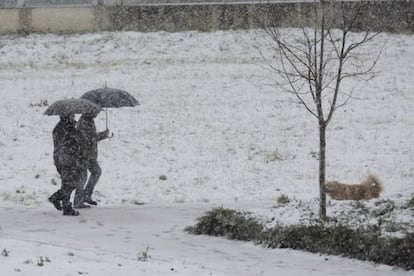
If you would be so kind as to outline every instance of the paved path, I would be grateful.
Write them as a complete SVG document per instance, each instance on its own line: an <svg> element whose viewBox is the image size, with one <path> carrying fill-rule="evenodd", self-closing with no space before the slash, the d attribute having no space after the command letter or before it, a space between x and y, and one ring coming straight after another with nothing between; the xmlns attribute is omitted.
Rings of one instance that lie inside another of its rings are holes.
<svg viewBox="0 0 414 276"><path fill-rule="evenodd" d="M385 266L334 257L329 257L292 250L271 250L246 242L231 241L221 238L188 235L183 230L186 226L194 224L197 218L212 206L188 204L175 204L158 206L150 205L123 207L100 207L83 210L80 217L64 217L48 205L31 208L16 207L10 208L0 207L0 251L7 246L9 250L19 252L23 259L16 260L16 266L23 263L26 255L49 256L56 266L66 272L74 266L81 272L90 275L111 275L122 268L121 275L135 275L138 268L149 275L169 275L172 271L179 275L272 275L377 275L408 275L406 271L397 270ZM137 257L147 249L152 258L143 265L138 264ZM46 273L33 275L46 275L53 272L51 265L45 265L42 271ZM74 255L79 256L77 260L68 259L67 252L75 252ZM110 266L111 262L117 263L123 267ZM106 267L105 271L97 271L97 267ZM23 251L32 247L31 253ZM0 259L0 268L5 259ZM68 267L68 263L73 265Z"/></svg>

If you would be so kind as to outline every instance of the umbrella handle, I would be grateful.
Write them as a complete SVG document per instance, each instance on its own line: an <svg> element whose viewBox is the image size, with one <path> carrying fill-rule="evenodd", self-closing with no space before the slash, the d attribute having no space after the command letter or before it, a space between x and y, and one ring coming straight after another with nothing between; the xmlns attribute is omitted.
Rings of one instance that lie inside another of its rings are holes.
<svg viewBox="0 0 414 276"><path fill-rule="evenodd" d="M108 120L107 107L105 111L106 111L106 129L108 129ZM114 134L112 131L108 136L108 138L113 138Z"/></svg>
<svg viewBox="0 0 414 276"><path fill-rule="evenodd" d="M106 129L108 129L108 117L107 108L105 109L106 115Z"/></svg>

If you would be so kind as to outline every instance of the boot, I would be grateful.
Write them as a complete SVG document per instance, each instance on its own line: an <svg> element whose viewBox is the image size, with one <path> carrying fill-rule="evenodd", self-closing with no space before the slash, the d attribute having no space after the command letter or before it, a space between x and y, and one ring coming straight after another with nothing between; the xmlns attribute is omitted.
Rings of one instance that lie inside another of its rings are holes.
<svg viewBox="0 0 414 276"><path fill-rule="evenodd" d="M73 209L69 209L67 210L63 210L63 215L66 216L79 216L79 212Z"/></svg>
<svg viewBox="0 0 414 276"><path fill-rule="evenodd" d="M90 206L83 203L78 204L74 205L74 208L77 209L86 208L90 208Z"/></svg>
<svg viewBox="0 0 414 276"><path fill-rule="evenodd" d="M67 204L69 205L63 207L63 215L66 216L78 216L79 214L79 212L73 209L71 205L71 203Z"/></svg>
<svg viewBox="0 0 414 276"><path fill-rule="evenodd" d="M96 206L97 204L98 203L90 198L86 199L84 202L89 204L92 205Z"/></svg>
<svg viewBox="0 0 414 276"><path fill-rule="evenodd" d="M51 202L57 210L61 211L63 209L62 204L62 202L60 198L60 194L58 190L57 192L53 194L53 195L48 198L49 202Z"/></svg>

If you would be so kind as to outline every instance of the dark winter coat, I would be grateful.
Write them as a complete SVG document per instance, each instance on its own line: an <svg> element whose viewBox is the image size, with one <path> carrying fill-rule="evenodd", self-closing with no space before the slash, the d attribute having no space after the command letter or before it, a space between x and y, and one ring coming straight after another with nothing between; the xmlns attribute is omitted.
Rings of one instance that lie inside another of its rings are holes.
<svg viewBox="0 0 414 276"><path fill-rule="evenodd" d="M59 172L61 168L69 168L69 169L86 167L86 161L83 137L80 131L76 129L75 122L67 119L68 118L61 117L61 119L58 123L53 130L54 156L54 161Z"/></svg>
<svg viewBox="0 0 414 276"><path fill-rule="evenodd" d="M97 142L108 137L105 132L97 132L94 120L94 118L89 116L86 114L81 116L77 124L77 128L83 135L84 144L86 156L87 160L97 160L98 150L97 146Z"/></svg>

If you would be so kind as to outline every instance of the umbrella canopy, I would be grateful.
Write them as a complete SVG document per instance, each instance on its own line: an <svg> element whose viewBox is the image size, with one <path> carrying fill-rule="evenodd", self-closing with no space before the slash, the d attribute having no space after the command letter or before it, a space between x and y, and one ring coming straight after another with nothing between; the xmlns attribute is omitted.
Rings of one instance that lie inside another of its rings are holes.
<svg viewBox="0 0 414 276"><path fill-rule="evenodd" d="M67 116L71 114L78 114L91 113L98 114L102 109L102 107L88 100L84 99L66 99L64 100L60 100L53 103L48 108L44 113L44 115L54 115Z"/></svg>
<svg viewBox="0 0 414 276"><path fill-rule="evenodd" d="M128 107L132 107L140 104L134 97L124 90L106 87L89 91L85 93L81 96L81 99L86 99L91 101L103 107L111 108Z"/></svg>

